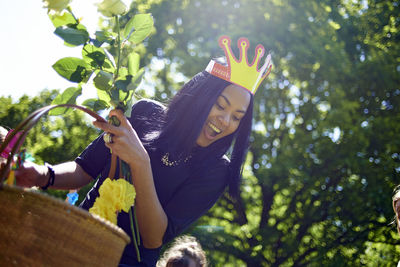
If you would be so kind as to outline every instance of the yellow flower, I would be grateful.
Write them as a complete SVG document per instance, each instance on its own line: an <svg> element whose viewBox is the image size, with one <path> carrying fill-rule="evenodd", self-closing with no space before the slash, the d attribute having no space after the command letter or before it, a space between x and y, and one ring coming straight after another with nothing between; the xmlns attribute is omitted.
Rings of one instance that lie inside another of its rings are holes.
<svg viewBox="0 0 400 267"><path fill-rule="evenodd" d="M136 194L134 186L124 179L120 179L116 180L116 184L118 184L118 187L121 188L120 194L119 203L118 207L122 210L126 212L128 212L132 205L133 207Z"/></svg>
<svg viewBox="0 0 400 267"><path fill-rule="evenodd" d="M68 6L71 1L72 0L43 0L44 3L46 8L48 8L49 12L51 10L57 11L55 12L60 12L64 9L68 7Z"/></svg>
<svg viewBox="0 0 400 267"><path fill-rule="evenodd" d="M95 202L92 208L88 209L91 214L95 214L115 224L117 224L117 214L116 212L110 204L112 203L108 202L100 197L98 197Z"/></svg>
<svg viewBox="0 0 400 267"><path fill-rule="evenodd" d="M128 212L132 205L133 206L136 193L133 185L128 182L124 179L111 180L110 178L107 178L99 188L99 196L96 200L92 208L88 209L90 213L99 215L99 216L112 222L115 224L117 223L117 212L123 211Z"/></svg>
<svg viewBox="0 0 400 267"><path fill-rule="evenodd" d="M120 0L103 0L102 2L98 4L98 11L107 17L111 17L116 15L120 15L124 14L127 10L127 8L125 4Z"/></svg>

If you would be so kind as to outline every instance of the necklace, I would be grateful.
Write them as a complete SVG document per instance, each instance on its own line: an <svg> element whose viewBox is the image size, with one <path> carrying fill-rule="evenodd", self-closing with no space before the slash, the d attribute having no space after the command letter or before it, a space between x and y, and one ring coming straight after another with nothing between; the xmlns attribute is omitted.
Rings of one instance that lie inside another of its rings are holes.
<svg viewBox="0 0 400 267"><path fill-rule="evenodd" d="M167 152L162 156L161 160L164 165L169 167L173 167L178 165L183 161L184 163L188 162L188 161L192 156L190 155L188 156L184 159L180 159L172 161L169 160L169 153Z"/></svg>

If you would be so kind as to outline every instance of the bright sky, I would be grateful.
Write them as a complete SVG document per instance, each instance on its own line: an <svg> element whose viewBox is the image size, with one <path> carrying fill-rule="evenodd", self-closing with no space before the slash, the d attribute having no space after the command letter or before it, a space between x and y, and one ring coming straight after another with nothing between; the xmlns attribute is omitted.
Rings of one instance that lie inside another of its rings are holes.
<svg viewBox="0 0 400 267"><path fill-rule="evenodd" d="M68 56L81 57L81 47L73 48L64 45L62 39L57 36L53 33L55 29L47 15L47 9L43 8L43 2L40 0L22 0L20 1L1 1L0 6L0 51L1 55L0 68L0 78L1 82L0 91L0 96L11 96L16 100L25 93L30 96L34 96L44 89L64 89L68 87L77 85L66 80L57 74L51 67L57 60ZM82 24L87 27L91 36L95 32L99 14L95 5L100 0L73 0L71 4L74 14L78 17L83 17ZM123 1L128 4L131 1ZM85 95L85 88L83 92Z"/></svg>

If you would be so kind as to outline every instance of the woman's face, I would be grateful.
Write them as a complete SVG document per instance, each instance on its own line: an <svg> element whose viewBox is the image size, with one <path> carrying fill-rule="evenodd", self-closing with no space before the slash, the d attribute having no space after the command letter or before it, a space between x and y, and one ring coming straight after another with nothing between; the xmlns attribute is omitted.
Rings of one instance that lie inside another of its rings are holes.
<svg viewBox="0 0 400 267"><path fill-rule="evenodd" d="M218 140L235 132L246 112L250 102L251 97L248 91L236 85L231 84L225 88L214 104L207 118L199 136L196 142L200 147L206 147Z"/></svg>

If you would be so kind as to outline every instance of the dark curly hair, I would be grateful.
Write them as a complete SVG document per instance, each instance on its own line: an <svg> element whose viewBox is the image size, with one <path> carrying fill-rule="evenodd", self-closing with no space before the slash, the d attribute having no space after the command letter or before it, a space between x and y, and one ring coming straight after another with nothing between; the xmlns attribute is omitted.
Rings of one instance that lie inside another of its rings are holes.
<svg viewBox="0 0 400 267"><path fill-rule="evenodd" d="M170 248L166 250L161 259L157 263L157 267L189 267L191 262L195 263L196 267L207 267L207 261L205 253L202 248L200 244L195 237L191 236L182 236L177 238L176 238L174 242Z"/></svg>

